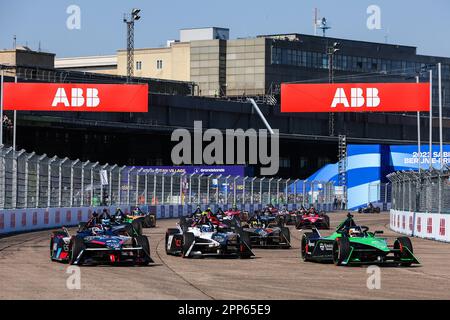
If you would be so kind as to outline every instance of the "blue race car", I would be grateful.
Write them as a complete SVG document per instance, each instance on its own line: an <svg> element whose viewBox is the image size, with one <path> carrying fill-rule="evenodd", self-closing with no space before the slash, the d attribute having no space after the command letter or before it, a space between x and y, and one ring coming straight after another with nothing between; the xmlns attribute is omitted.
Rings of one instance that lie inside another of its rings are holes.
<svg viewBox="0 0 450 320"><path fill-rule="evenodd" d="M147 237L139 234L134 228L132 224L127 223L121 224L112 224L109 219L101 219L95 214L87 223L81 223L77 232L72 236L65 226L60 230L52 233L50 241L50 256L52 261L67 262L74 265L91 264L103 264L132 263L136 265L147 265L153 261L150 255L150 245Z"/></svg>

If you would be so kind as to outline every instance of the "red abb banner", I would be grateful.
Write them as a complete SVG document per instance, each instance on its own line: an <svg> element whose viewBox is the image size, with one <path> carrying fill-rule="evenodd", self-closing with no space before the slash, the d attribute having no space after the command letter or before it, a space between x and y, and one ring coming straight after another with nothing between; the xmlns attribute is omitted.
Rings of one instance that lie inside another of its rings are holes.
<svg viewBox="0 0 450 320"><path fill-rule="evenodd" d="M282 84L281 91L281 112L405 112L430 111L430 96L429 83L346 83L344 84Z"/></svg>
<svg viewBox="0 0 450 320"><path fill-rule="evenodd" d="M99 84L35 83L4 83L4 110L50 111L65 111L88 112L148 112L148 84L133 85L123 84Z"/></svg>

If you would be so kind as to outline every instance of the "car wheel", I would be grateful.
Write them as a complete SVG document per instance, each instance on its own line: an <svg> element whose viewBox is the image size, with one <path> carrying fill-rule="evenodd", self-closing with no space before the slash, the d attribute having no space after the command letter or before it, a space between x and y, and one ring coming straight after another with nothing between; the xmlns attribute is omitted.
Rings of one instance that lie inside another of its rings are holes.
<svg viewBox="0 0 450 320"><path fill-rule="evenodd" d="M150 254L150 246L149 241L147 237L142 235L140 235L136 237L136 242L138 246L142 247L142 251L138 255L139 260L136 265L144 266L148 265L152 260L151 261Z"/></svg>
<svg viewBox="0 0 450 320"><path fill-rule="evenodd" d="M138 236L143 234L143 219L135 219L131 224Z"/></svg>
<svg viewBox="0 0 450 320"><path fill-rule="evenodd" d="M346 237L342 237L336 239L333 245L333 260L334 264L338 266L342 265L342 263L348 259L350 254L350 242L348 238Z"/></svg>
<svg viewBox="0 0 450 320"><path fill-rule="evenodd" d="M409 257L409 256L408 252L403 248L407 248L412 254L413 252L413 247L410 238L406 237L398 237L394 244L394 249L401 250L401 252L396 252L394 255L395 261L399 263L400 266L408 267L411 266L412 262L401 262L401 258Z"/></svg>
<svg viewBox="0 0 450 320"><path fill-rule="evenodd" d="M50 241L50 259L53 260L54 258L54 248L53 250L54 242L54 238L58 236L61 236L66 237L67 235L67 233L63 231L55 231L51 233L53 234L52 235Z"/></svg>
<svg viewBox="0 0 450 320"><path fill-rule="evenodd" d="M309 260L309 256L307 253L307 246L309 238L312 234L313 233L309 232L303 234L301 242L301 256L302 260L306 262L307 261Z"/></svg>
<svg viewBox="0 0 450 320"><path fill-rule="evenodd" d="M75 236L76 237L72 237L70 245L69 260L69 264L74 265L77 260L77 259L81 252L85 249L85 245L83 239ZM82 265L82 261L81 257L79 262L78 260L78 265Z"/></svg>
<svg viewBox="0 0 450 320"><path fill-rule="evenodd" d="M179 232L179 230L174 228L173 229L169 229L166 231L165 240L165 250L167 255L174 254L170 251L169 246L169 236L180 233Z"/></svg>
<svg viewBox="0 0 450 320"><path fill-rule="evenodd" d="M251 247L250 241L250 237L248 233L244 231L241 230L239 233L239 258L243 259L247 259L251 258L252 254L251 253L247 248L248 247L246 246Z"/></svg>
<svg viewBox="0 0 450 320"><path fill-rule="evenodd" d="M282 242L286 241L288 245L288 246L285 247L289 248L290 246L290 231L288 227L282 227L281 229L281 233L284 238L284 240Z"/></svg>
<svg viewBox="0 0 450 320"><path fill-rule="evenodd" d="M183 243L182 250L183 258L188 258L188 252L192 245L195 240L195 237L193 233L191 232L187 232L183 233Z"/></svg>
<svg viewBox="0 0 450 320"><path fill-rule="evenodd" d="M329 230L330 228L330 219L328 215L324 215L325 225L326 223L325 228L325 229Z"/></svg>

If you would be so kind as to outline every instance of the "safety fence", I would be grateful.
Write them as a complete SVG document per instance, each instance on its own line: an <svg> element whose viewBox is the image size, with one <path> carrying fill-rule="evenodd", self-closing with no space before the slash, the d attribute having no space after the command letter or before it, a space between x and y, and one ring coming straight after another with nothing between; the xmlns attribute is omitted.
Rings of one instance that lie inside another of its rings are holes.
<svg viewBox="0 0 450 320"><path fill-rule="evenodd" d="M402 171L393 173L387 176L392 185L392 209L403 211L414 212L450 214L450 171L447 167L445 170L424 170L419 172L415 171Z"/></svg>
<svg viewBox="0 0 450 320"><path fill-rule="evenodd" d="M186 205L219 206L223 207L272 204L277 205L313 206L331 210L335 201L334 186L333 182L308 181L288 179L248 177L179 173L174 166L173 172L160 172L142 167L122 166L47 156L29 153L24 150L17 151L0 145L0 209L45 208L80 208L84 207L146 205L152 206L177 205Z"/></svg>

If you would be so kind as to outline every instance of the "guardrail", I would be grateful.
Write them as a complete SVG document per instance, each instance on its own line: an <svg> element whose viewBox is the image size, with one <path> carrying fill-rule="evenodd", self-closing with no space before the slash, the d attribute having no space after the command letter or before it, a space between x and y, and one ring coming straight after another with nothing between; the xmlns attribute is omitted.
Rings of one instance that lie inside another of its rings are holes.
<svg viewBox="0 0 450 320"><path fill-rule="evenodd" d="M11 148L0 147L0 209L70 207L82 207L118 205L163 205L208 204L231 205L260 204L300 204L306 206L332 204L334 199L334 184L329 182L295 180L291 179L265 178L214 175L174 173L155 173L140 167L101 164L88 161L72 160L67 158L49 157L26 152L25 150L15 151Z"/></svg>
<svg viewBox="0 0 450 320"><path fill-rule="evenodd" d="M159 173L140 167L111 165L95 162L68 159L30 153L23 150L15 151L11 148L0 146L0 233L47 228L58 226L71 222L78 223L78 218L84 219L89 212L101 207L108 207L112 210L119 206L127 210L132 206L146 206L149 211L153 211L159 218L174 217L193 212L196 206L227 209L233 206L252 212L270 204L281 207L286 205L289 209L313 205L319 209L329 211L333 210L334 194L334 184L329 182L308 181L289 179L193 174L189 175L177 172Z"/></svg>
<svg viewBox="0 0 450 320"><path fill-rule="evenodd" d="M91 217L94 211L99 212L106 208L111 212L115 212L117 206L101 207L57 208L40 208L18 209L0 210L0 234L6 234L38 230L51 229L63 226L76 226L79 222L86 221ZM196 210L197 205L145 205L141 207L143 211L152 213L156 215L157 219L165 219L176 218L188 215ZM239 210L246 210L250 212L263 209L264 205L259 204L247 204L238 206ZM215 211L220 207L225 210L232 206L212 205L199 205L203 211L208 207ZM324 210L328 211L332 210L331 205L319 205L317 210ZM124 213L128 213L132 210L133 206L119 206ZM290 204L285 207L290 210L294 210L300 206L296 204Z"/></svg>
<svg viewBox="0 0 450 320"><path fill-rule="evenodd" d="M441 241L450 242L450 172L446 166L446 170L428 170L419 172L409 171L404 171L392 173L388 177L392 184L392 208L390 212L390 228L397 232L412 236L436 240Z"/></svg>

